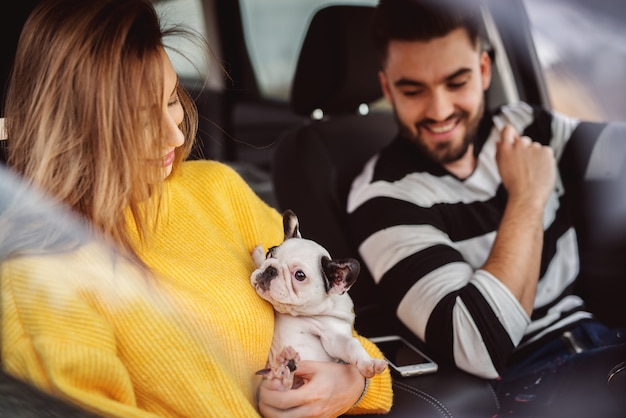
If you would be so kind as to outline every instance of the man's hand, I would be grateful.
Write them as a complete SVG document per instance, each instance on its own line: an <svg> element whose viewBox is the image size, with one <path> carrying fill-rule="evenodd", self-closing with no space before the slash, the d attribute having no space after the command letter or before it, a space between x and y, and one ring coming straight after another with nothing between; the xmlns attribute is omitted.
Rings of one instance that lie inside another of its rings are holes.
<svg viewBox="0 0 626 418"><path fill-rule="evenodd" d="M496 159L503 184L509 194L509 199L515 201L519 200L528 204L543 208L554 188L556 176L556 165L553 151L550 147L542 145L525 136L520 137L511 126L507 125L502 131L500 140L497 145Z"/></svg>

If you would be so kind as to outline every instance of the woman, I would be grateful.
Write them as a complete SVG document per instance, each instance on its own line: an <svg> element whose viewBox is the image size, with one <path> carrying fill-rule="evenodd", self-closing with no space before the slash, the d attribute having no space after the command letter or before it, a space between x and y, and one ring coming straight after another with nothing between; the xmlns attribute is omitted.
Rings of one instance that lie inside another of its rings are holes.
<svg viewBox="0 0 626 418"><path fill-rule="evenodd" d="M87 243L69 251L13 258L0 266L2 285L2 359L4 370L46 391L98 414L123 417L177 416L336 416L345 413L378 413L390 410L392 385L387 371L366 382L354 366L323 362L301 362L297 372L308 382L296 391L276 392L262 384L255 372L265 366L273 331L273 309L255 293L248 279L254 267L249 253L258 243L267 248L282 242L281 215L261 201L233 170L215 161L185 161L195 137L196 112L192 102L180 85L163 45L164 32L149 0L43 0L28 19L21 35L5 109L6 128L9 139L9 165L31 184L72 208L125 257L112 257L103 244ZM361 339L370 354L382 357L372 342Z"/></svg>

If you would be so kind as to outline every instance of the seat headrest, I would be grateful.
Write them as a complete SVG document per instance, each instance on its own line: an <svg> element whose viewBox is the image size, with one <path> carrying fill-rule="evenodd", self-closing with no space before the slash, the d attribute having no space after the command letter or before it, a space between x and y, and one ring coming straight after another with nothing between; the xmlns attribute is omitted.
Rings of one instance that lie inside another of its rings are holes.
<svg viewBox="0 0 626 418"><path fill-rule="evenodd" d="M377 74L380 66L370 33L370 23L373 7L341 5L321 8L313 17L301 49L291 91L291 106L295 113L308 116L316 109L322 109L325 114L355 113L361 103L369 104L383 96Z"/></svg>

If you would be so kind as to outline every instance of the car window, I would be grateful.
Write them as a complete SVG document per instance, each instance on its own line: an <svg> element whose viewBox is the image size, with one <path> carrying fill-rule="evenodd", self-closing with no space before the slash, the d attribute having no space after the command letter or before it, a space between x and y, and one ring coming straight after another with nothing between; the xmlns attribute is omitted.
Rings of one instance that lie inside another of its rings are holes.
<svg viewBox="0 0 626 418"><path fill-rule="evenodd" d="M262 95L269 98L287 101L298 58L298 52L304 39L305 32L312 17L318 9L333 4L375 5L379 0L346 0L342 1L332 0L240 0L244 34L252 63Z"/></svg>
<svg viewBox="0 0 626 418"><path fill-rule="evenodd" d="M201 2L200 0L177 0L176 2L164 1L155 2L155 8L161 19L163 26L168 27L183 24L187 27L203 35L206 33ZM203 56L204 53L199 46L178 37L170 39L166 40L167 45L173 48L180 50L182 54L169 53L170 58L178 74L182 77L198 78L198 70L206 71L206 64L199 60L195 64L182 57L194 57Z"/></svg>
<svg viewBox="0 0 626 418"><path fill-rule="evenodd" d="M203 0L156 0L154 5L164 27L173 27L180 26L195 33L201 38L208 40L208 46L212 51L207 51L207 45L187 37L173 36L164 39L168 54L177 73L184 81L198 81L200 86L206 82L209 87L218 90L223 89L223 75L220 63L211 56L212 52L219 56L217 41L215 36L206 26L205 15L202 4Z"/></svg>
<svg viewBox="0 0 626 418"><path fill-rule="evenodd" d="M626 116L626 107L624 77L626 66L626 26L622 25L626 17L626 10L622 0L599 0L591 2L587 0L524 0L531 23L532 35L545 76L549 96L554 109L572 116L596 121L613 120L624 120Z"/></svg>

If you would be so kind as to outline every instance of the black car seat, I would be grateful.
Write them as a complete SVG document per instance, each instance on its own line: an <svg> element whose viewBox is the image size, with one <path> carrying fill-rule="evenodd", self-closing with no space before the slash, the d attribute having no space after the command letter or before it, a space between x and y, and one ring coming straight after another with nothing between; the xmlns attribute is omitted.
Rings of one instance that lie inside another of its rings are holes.
<svg viewBox="0 0 626 418"><path fill-rule="evenodd" d="M276 148L273 169L274 188L279 207L292 209L299 216L303 236L321 242L335 258L351 256L361 261L349 240L345 225L345 203L352 179L361 169L366 160L393 139L396 128L393 116L387 111L370 112L363 116L365 106L381 98L382 93L377 80L378 62L368 36L362 36L367 30L371 8L356 6L333 6L319 11L312 20L301 50L291 92L291 105L295 113L302 116L323 112L322 120L312 120L283 135ZM381 323L385 322L379 317L378 302L373 281L368 271L362 267L359 278L350 292L355 304L361 332L372 335L373 319Z"/></svg>
<svg viewBox="0 0 626 418"><path fill-rule="evenodd" d="M302 125L282 135L277 142L272 175L276 198L281 210L292 209L299 218L303 237L315 240L325 246L334 258L352 257L361 261L358 252L348 237L345 219L345 203L353 177L360 171L365 161L392 140L397 128L390 109L377 109L375 102L382 97L377 75L378 61L369 34L371 7L342 5L320 9L312 19L301 50L291 93L291 107L300 116L314 116ZM440 363L437 374L408 378L394 378L394 404L391 417L440 416L493 416L497 411L497 402L489 384L485 381ZM373 336L397 333L404 335L421 348L425 348L423 344L406 332L395 317L391 317L380 307L378 294L373 280L362 262L361 274L349 292L355 302L356 328L362 335Z"/></svg>

